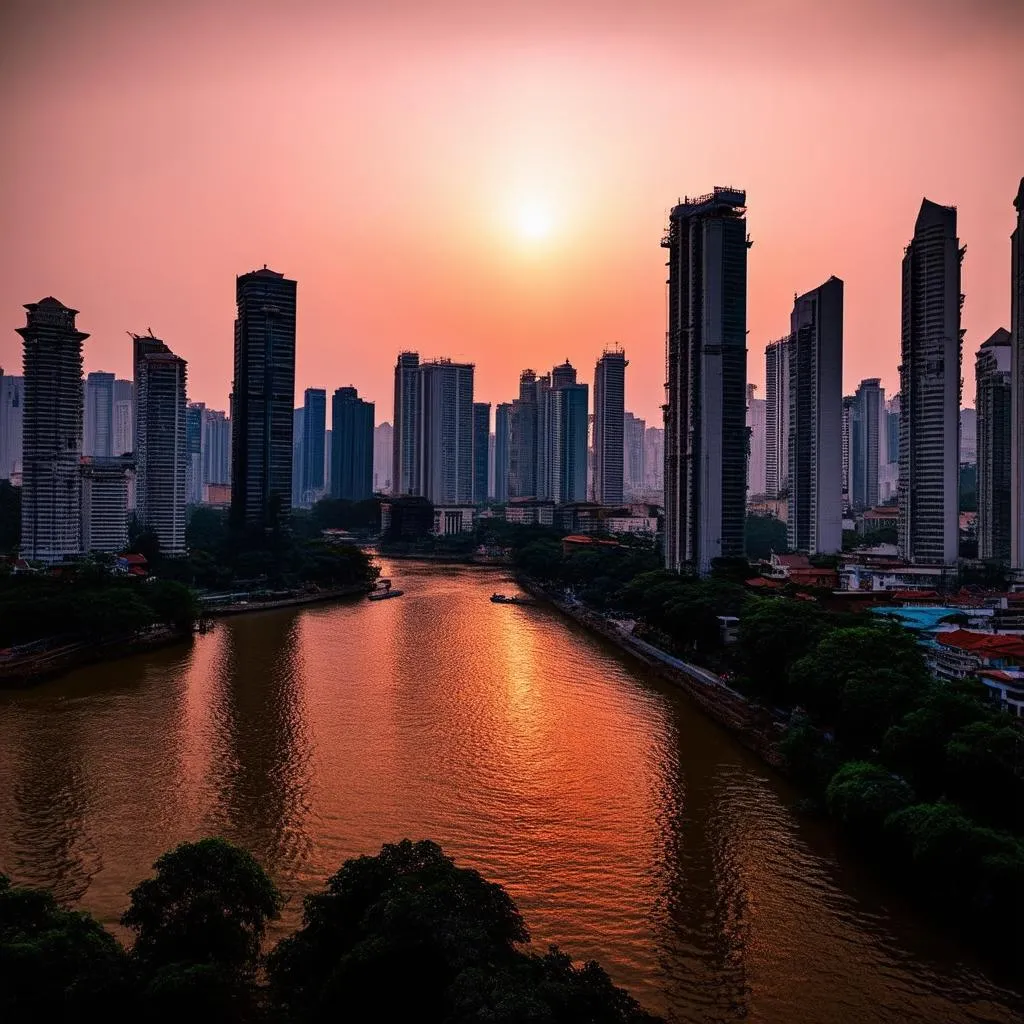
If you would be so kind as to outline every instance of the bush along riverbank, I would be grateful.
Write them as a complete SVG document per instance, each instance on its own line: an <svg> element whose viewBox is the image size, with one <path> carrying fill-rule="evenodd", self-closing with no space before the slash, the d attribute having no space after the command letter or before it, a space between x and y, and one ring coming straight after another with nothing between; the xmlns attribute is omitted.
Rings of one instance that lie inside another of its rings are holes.
<svg viewBox="0 0 1024 1024"><path fill-rule="evenodd" d="M929 913L954 926L1004 971L1020 979L1020 927L1024 906L1024 728L986 700L983 687L974 682L939 682L932 678L910 633L867 614L836 614L821 610L813 601L754 596L740 582L740 566L723 565L707 580L656 569L654 554L605 546L565 551L558 543L539 539L516 551L516 565L535 593L544 593L581 624L602 634L682 686L697 703L805 790L808 806L830 816L849 841ZM718 616L738 616L735 642L727 643Z"/></svg>
<svg viewBox="0 0 1024 1024"><path fill-rule="evenodd" d="M430 841L389 843L376 855L347 860L321 891L305 897L302 927L261 956L268 921L278 916L283 899L253 856L218 838L183 845L157 859L154 875L137 886L120 924L135 936L129 951L88 914L65 911L45 892L16 888L0 874L0 962L5 968L0 994L0 1018L13 1021L141 1020L172 1024L185 1020L234 1024L318 1024L323 1020L414 1021L424 1024L531 1021L553 1024L659 1024L594 961L578 966L555 946L543 953L532 951L523 917L505 890L471 869L459 867Z"/></svg>

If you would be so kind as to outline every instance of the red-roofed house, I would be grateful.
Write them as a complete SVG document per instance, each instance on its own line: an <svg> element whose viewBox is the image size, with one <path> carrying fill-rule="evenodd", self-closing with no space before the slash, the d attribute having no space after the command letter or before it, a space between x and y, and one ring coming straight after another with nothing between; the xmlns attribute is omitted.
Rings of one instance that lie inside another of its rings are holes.
<svg viewBox="0 0 1024 1024"><path fill-rule="evenodd" d="M987 633L963 629L955 629L935 634L935 646L929 650L927 657L932 673L939 678L953 680L980 676L983 670L994 670L1016 669L1024 665L1024 637L1012 635Z"/></svg>

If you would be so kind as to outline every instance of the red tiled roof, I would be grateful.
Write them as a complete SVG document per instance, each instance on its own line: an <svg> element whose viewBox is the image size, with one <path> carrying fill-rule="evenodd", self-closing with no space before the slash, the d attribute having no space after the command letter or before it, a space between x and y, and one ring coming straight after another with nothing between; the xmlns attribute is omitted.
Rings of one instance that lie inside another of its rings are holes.
<svg viewBox="0 0 1024 1024"><path fill-rule="evenodd" d="M936 599L940 596L935 590L901 590L891 592L889 596L893 599L901 600Z"/></svg>
<svg viewBox="0 0 1024 1024"><path fill-rule="evenodd" d="M755 577L745 581L745 585L757 588L776 589L782 587L783 583L779 580L775 580L764 577Z"/></svg>
<svg viewBox="0 0 1024 1024"><path fill-rule="evenodd" d="M986 678L990 678L1002 682L1014 683L1021 685L1024 681L1019 676L1011 674L1002 670L996 670L991 669L979 671L979 675Z"/></svg>
<svg viewBox="0 0 1024 1024"><path fill-rule="evenodd" d="M144 555L137 553L127 553L119 556L118 557L126 562L130 565L143 565L147 564L147 560Z"/></svg>
<svg viewBox="0 0 1024 1024"><path fill-rule="evenodd" d="M984 656L998 656L1024 660L1024 637L982 633L961 629L936 633L936 640L944 646L974 652Z"/></svg>
<svg viewBox="0 0 1024 1024"><path fill-rule="evenodd" d="M791 568L811 568L808 556L801 554L782 554L780 555L774 555L774 559L779 565Z"/></svg>

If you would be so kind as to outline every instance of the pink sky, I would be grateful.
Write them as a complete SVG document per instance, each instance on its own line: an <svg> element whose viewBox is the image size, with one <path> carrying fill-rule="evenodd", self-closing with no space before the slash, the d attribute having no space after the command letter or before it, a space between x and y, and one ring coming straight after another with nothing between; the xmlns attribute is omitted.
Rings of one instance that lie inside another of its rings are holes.
<svg viewBox="0 0 1024 1024"><path fill-rule="evenodd" d="M1024 170L1024 2L1013 0L819 3L806 0L691 5L683 2L427 2L69 3L9 0L0 12L0 262L0 366L20 373L21 304L51 294L81 310L87 368L130 373L128 330L152 329L189 361L190 398L223 408L231 385L234 276L266 263L299 281L297 387L355 385L390 420L393 358L403 348L475 361L478 400L511 400L521 367L543 370L568 357L589 381L602 348L620 341L628 354L627 407L659 423L664 367L664 256L658 242L675 197L728 183L748 190L749 270L749 380L763 382L763 344L787 330L793 296L836 274L846 280L845 387L878 375L889 392L898 384L900 263L922 196L959 207L964 261L965 404L973 404L973 353L997 326L1009 326L1010 204Z"/></svg>

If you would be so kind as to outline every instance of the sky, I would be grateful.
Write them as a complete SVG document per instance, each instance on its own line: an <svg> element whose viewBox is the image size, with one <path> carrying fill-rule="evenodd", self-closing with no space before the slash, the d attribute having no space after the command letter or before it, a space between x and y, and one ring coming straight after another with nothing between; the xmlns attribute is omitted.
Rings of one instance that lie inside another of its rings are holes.
<svg viewBox="0 0 1024 1024"><path fill-rule="evenodd" d="M21 305L50 294L80 311L87 369L130 375L130 332L151 329L189 362L189 398L225 409L231 386L235 276L265 264L298 280L297 389L353 385L376 406L377 421L391 420L394 357L402 349L475 362L477 401L511 401L524 366L543 372L568 357L590 383L602 349L621 343L629 360L626 407L657 424L664 393L665 255L659 244L672 204L724 184L746 189L748 209L748 380L763 386L765 343L787 332L793 297L838 274L845 282L844 388L878 375L890 394L898 385L901 261L922 197L957 206L964 262L964 404L973 404L974 352L998 326L1009 326L1011 203L1024 171L1024 0L849 0L735 0L724 6L680 0L387 0L317 3L4 0L0 10L0 352L5 372L20 372Z"/></svg>

